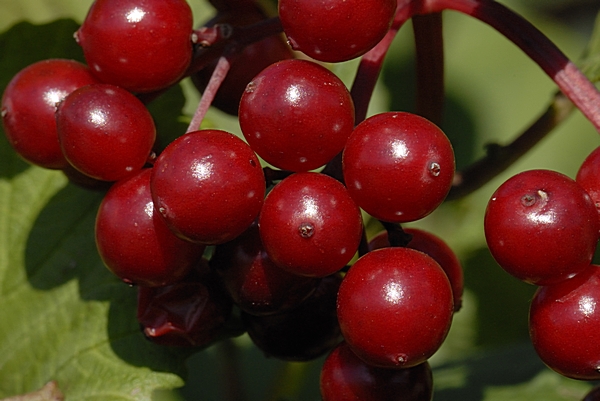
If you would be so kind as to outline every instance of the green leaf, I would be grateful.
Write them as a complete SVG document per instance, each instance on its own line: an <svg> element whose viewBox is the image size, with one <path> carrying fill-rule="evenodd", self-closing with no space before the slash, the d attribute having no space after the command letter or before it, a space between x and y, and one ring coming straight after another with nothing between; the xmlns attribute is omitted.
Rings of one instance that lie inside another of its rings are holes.
<svg viewBox="0 0 600 401"><path fill-rule="evenodd" d="M94 237L94 220L103 193L85 190L69 184L62 173L29 166L18 158L2 133L0 142L0 280L0 398L35 391L54 379L68 400L151 400L156 390L183 386L184 361L190 352L153 345L145 339L139 329L135 316L136 304L136 290L123 284L104 267L96 251ZM0 37L0 52L4 55L0 62L0 91L20 68L40 59L54 57L76 57L79 50L72 37L76 25L73 21L61 20L47 25L37 26L27 23L18 24Z"/></svg>

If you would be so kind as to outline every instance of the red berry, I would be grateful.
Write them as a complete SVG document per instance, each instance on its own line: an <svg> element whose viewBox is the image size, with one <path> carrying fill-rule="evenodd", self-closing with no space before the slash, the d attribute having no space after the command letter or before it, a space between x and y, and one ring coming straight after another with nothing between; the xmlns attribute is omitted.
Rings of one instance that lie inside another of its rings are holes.
<svg viewBox="0 0 600 401"><path fill-rule="evenodd" d="M443 342L450 328L453 312L452 290L446 275L437 262L422 252L407 248L384 248L369 252L352 265L341 284L338 296L338 320L344 337L353 351L364 361L374 366L386 368L403 368L415 366L424 362L436 352Z"/></svg>
<svg viewBox="0 0 600 401"><path fill-rule="evenodd" d="M253 224L250 228L233 240L217 246L210 261L211 266L220 274L229 293L236 304L244 311L253 315L266 315L283 312L297 306L315 291L320 280L313 278L303 277L287 272L273 263L269 258L262 244L257 225Z"/></svg>
<svg viewBox="0 0 600 401"><path fill-rule="evenodd" d="M341 342L326 358L321 371L320 380L320 390L323 401L431 401L433 394L433 380L431 368L427 361L411 368L397 369L377 368L366 363L355 355L345 342Z"/></svg>
<svg viewBox="0 0 600 401"><path fill-rule="evenodd" d="M340 341L340 330L336 316L336 298L340 283L342 279L340 274L333 275L323 278L315 292L297 307L281 313L265 316L255 316L242 312L242 319L254 344L268 356L291 361L306 361L315 359L331 351Z"/></svg>
<svg viewBox="0 0 600 401"><path fill-rule="evenodd" d="M592 265L573 278L554 285L539 288L532 301L530 309L530 334L533 345L540 357L550 368L563 375L574 379L587 380L600 380L600 308L600 266Z"/></svg>
<svg viewBox="0 0 600 401"><path fill-rule="evenodd" d="M269 66L255 77L248 85L241 99L239 111L239 123L245 138L260 157L277 168L294 171L304 171L313 170L324 165L342 150L354 127L354 105L348 90L340 79L330 71L315 63L304 60L285 60Z"/></svg>
<svg viewBox="0 0 600 401"><path fill-rule="evenodd" d="M243 140L227 132L219 130L201 130L185 134L168 145L155 162L151 182L152 197L157 208L173 232L182 238L195 242L207 244L217 244L232 240L248 228L256 218L262 207L266 186L264 175L257 156Z"/></svg>
<svg viewBox="0 0 600 401"><path fill-rule="evenodd" d="M464 285L464 280L462 267L460 262L456 255L448 245L442 239L435 235L422 229L414 228L404 228L403 231L412 237L407 247L413 249L420 251L430 256L437 262L447 275L452 287L454 307L455 313L462 307L462 297ZM369 250L373 250L390 246L387 231L382 231L369 241Z"/></svg>
<svg viewBox="0 0 600 401"><path fill-rule="evenodd" d="M168 346L205 347L219 339L219 335L224 332L225 324L232 313L232 302L223 288L218 276L211 272L206 261L202 259L191 272L180 281L167 286L150 288L146 287L138 287L138 302L137 319L140 324L146 338L155 343Z"/></svg>
<svg viewBox="0 0 600 401"><path fill-rule="evenodd" d="M69 165L61 150L56 129L55 113L57 107L66 96L77 88L97 82L97 81L85 65L73 60L57 59L50 59L35 63L25 68L12 78L2 95L1 114L4 130L10 144L21 157L32 164L51 169L63 169Z"/></svg>
<svg viewBox="0 0 600 401"><path fill-rule="evenodd" d="M293 174L280 182L269 192L259 217L259 230L265 249L271 260L279 266L295 274L313 277L325 277L342 269L356 253L362 234L362 220L360 211L340 182L324 174L307 172Z"/></svg>
<svg viewBox="0 0 600 401"><path fill-rule="evenodd" d="M144 167L151 153L156 137L156 130L152 116L143 103L128 91L113 85L103 84L92 84L73 91L59 106L56 113L56 120L58 135L61 147L66 158L72 166L84 174L99 180L116 181L136 173Z"/></svg>
<svg viewBox="0 0 600 401"><path fill-rule="evenodd" d="M98 251L107 268L127 283L145 286L161 286L173 283L181 279L201 257L204 247L178 238L168 228L153 206L150 191L150 169L145 169L133 177L115 183L106 194L99 208L96 219L95 232Z"/></svg>
<svg viewBox="0 0 600 401"><path fill-rule="evenodd" d="M402 223L420 219L428 215L441 204L450 190L455 170L454 153L450 142L444 133L436 126L424 118L414 114L403 112L387 112L370 117L357 126L350 137L343 152L343 172L345 182L352 197L359 206L372 216L383 221Z"/></svg>
<svg viewBox="0 0 600 401"><path fill-rule="evenodd" d="M385 35L390 28L397 4L397 0L362 0L358 1L340 0L329 0L318 2L310 0L279 0L279 15L286 35L292 47L317 60L329 62L337 62L346 61L357 57L365 53L377 44Z"/></svg>
<svg viewBox="0 0 600 401"><path fill-rule="evenodd" d="M191 34L193 27L193 18L191 9L185 0L95 0L91 7L81 27L77 32L76 37L83 50L85 58L92 71L101 81L120 86L132 92L146 92L155 91L172 85L183 75L189 65L192 54Z"/></svg>
<svg viewBox="0 0 600 401"><path fill-rule="evenodd" d="M585 269L591 262L598 239L598 217L596 209L588 194L575 181L558 172L546 170L529 170L513 176L499 187L492 196L487 207L484 220L485 233L488 246L494 258L505 271L521 280L532 284L545 285L556 283L571 277Z"/></svg>
<svg viewBox="0 0 600 401"><path fill-rule="evenodd" d="M600 214L600 147L598 147L588 155L578 170L576 177L576 181L590 196L599 214Z"/></svg>

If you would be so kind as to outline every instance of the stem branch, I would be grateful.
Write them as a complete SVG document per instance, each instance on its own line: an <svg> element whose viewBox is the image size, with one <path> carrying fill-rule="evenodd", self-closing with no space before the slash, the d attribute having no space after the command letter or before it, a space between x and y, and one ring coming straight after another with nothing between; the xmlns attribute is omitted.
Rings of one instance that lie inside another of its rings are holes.
<svg viewBox="0 0 600 401"><path fill-rule="evenodd" d="M441 13L433 13L426 15L416 15L412 18L414 35L415 39L417 80L416 103L416 113L428 119L440 127L442 123L444 100L444 51L442 31L442 17Z"/></svg>

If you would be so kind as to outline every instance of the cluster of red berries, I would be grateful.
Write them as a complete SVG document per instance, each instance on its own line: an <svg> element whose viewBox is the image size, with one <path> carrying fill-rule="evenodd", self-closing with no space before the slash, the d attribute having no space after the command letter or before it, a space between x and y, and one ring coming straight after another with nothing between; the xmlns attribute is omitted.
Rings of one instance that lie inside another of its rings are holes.
<svg viewBox="0 0 600 401"><path fill-rule="evenodd" d="M430 214L446 199L456 174L453 147L444 133L428 119L406 112L384 112L357 122L354 99L342 81L320 62L342 62L365 54L386 35L396 14L397 0L336 1L329 8L308 0L279 0L279 21L291 47L279 36L270 36L240 49L217 93L210 93L218 67L215 56L199 63L195 56L212 44L210 34L227 36L224 25L247 26L266 20L265 15L252 0L212 1L219 14L201 30L194 31L191 9L185 0L95 0L75 38L83 50L87 65L64 59L45 60L25 68L13 78L2 97L2 121L10 143L26 161L45 168L62 170L88 185L106 182L107 191L98 211L95 230L98 251L107 268L125 282L138 287L138 319L147 337L159 344L204 347L220 339L228 321L236 310L250 339L268 355L287 360L309 360L327 354L321 377L321 390L324 401L393 399L399 392L404 400L431 400L432 378L428 360L445 341L455 312L461 307L463 279L459 261L442 239L422 230L401 228L399 224L416 221ZM597 159L585 163L576 182L555 172L538 171L522 173L499 188L488 206L485 223L489 248L503 268L525 281L542 286L531 305L531 334L543 360L567 377L600 379L599 319L595 315L600 268L590 265L600 230ZM155 149L156 128L143 100L151 99L189 75L200 90L214 97L213 105L239 117L241 137L219 129L191 129L160 150ZM372 238L365 238L364 215L378 219L387 230ZM299 60L292 49L309 56Z"/></svg>
<svg viewBox="0 0 600 401"><path fill-rule="evenodd" d="M501 267L516 278L539 287L530 305L529 324L532 342L541 359L551 368L565 376L583 380L600 380L600 351L597 333L600 326L600 316L596 310L596 305L600 300L600 268L592 262L600 234L600 147L591 153L581 166L575 180L555 171L547 170L531 170L522 172L510 178L496 190L489 201L484 220L486 239L493 256Z"/></svg>

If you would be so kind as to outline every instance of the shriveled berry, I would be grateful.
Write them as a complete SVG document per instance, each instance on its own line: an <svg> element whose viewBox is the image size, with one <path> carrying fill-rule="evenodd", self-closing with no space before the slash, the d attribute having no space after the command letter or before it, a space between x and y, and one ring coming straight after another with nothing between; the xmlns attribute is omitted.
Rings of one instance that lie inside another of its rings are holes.
<svg viewBox="0 0 600 401"><path fill-rule="evenodd" d="M146 338L155 343L163 345L189 347L206 347L218 339L220 334L224 331L225 325L232 312L232 303L216 274L210 271L206 260L201 260L188 275L178 282L163 287L139 287L138 294L137 319Z"/></svg>

